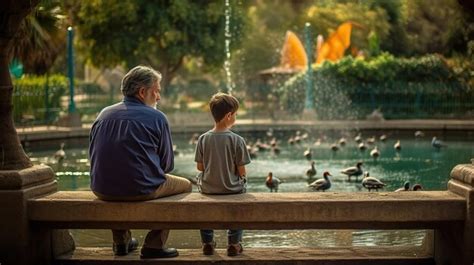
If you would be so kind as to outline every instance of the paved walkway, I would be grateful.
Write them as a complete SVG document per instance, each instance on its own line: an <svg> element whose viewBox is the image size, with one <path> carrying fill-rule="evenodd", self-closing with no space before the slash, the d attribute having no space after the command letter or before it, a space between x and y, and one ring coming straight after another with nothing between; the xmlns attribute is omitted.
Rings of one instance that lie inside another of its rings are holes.
<svg viewBox="0 0 474 265"><path fill-rule="evenodd" d="M400 130L414 131L418 130L431 131L458 131L470 134L474 133L474 120L395 120L373 121L368 120L346 121L323 121L293 120L289 121L264 119L249 120L242 119L236 121L235 130L240 132L253 131L264 131L270 128L281 130L293 130L297 129L318 130ZM16 128L21 141L33 141L72 138L79 138L88 137L91 124L85 124L80 127L73 128L54 126L39 126ZM180 133L203 132L211 128L212 124L209 118L196 119L191 122L185 122L174 119L170 119L170 125L173 133Z"/></svg>

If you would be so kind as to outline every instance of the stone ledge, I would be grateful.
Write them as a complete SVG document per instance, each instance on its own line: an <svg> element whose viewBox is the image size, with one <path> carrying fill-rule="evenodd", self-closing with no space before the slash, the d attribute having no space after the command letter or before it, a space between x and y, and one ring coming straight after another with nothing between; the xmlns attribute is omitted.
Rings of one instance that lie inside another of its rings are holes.
<svg viewBox="0 0 474 265"><path fill-rule="evenodd" d="M49 166L41 165L36 165L29 168L24 169L20 170L10 170L0 171L0 190L16 190L31 186L53 181L55 179L55 175L53 171Z"/></svg>
<svg viewBox="0 0 474 265"><path fill-rule="evenodd" d="M474 164L459 164L461 165L456 165L452 170L450 174L451 178L459 181L463 183L468 184L472 187L474 187Z"/></svg>
<svg viewBox="0 0 474 265"><path fill-rule="evenodd" d="M356 265L378 265L382 264L387 265L395 264L414 265L434 265L433 258L428 254L423 253L418 246L396 247L357 247L339 248L333 247L321 249L311 248L246 248L241 256L233 257L226 257L226 249L217 249L215 255L205 257L199 249L179 249L180 253L180 257L168 259L140 260L138 251L135 251L124 257L117 257L113 256L111 248L77 248L75 252L71 255L61 256L53 263L57 265L98 265L143 264L149 264L154 263L162 265L183 264L237 264L241 265L252 264L270 265L270 264L327 265L343 265L347 264Z"/></svg>
<svg viewBox="0 0 474 265"><path fill-rule="evenodd" d="M439 224L450 222L463 222L466 217L466 202L464 198L449 191L437 191L405 192L400 193L386 192L339 193L335 192L317 193L252 193L232 195L204 195L197 193L182 194L154 200L139 202L107 202L99 200L89 191L80 191L72 192L62 191L41 198L29 200L29 220L49 224L55 227L84 228L151 228L163 226L178 229L200 228L209 223L209 228L238 227L256 229L311 228L432 228Z"/></svg>

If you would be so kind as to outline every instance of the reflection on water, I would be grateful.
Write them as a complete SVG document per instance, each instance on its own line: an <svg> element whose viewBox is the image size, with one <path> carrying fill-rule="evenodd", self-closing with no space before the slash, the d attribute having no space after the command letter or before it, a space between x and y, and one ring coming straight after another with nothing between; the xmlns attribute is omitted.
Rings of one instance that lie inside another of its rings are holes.
<svg viewBox="0 0 474 265"><path fill-rule="evenodd" d="M399 246L408 245L421 246L426 232L425 230L398 230L394 231L378 230L244 230L243 240L246 247L270 248L281 247L279 248L298 247L331 247L356 246ZM90 246L107 247L112 245L112 235L110 230L71 230L76 241L76 245L81 247ZM177 247L187 249L201 247L200 236L198 230L171 230L167 245L171 247ZM215 235L215 239L219 247L222 248L227 245L227 238L225 230L216 230ZM137 238L140 242L144 242L147 230L132 230L133 236Z"/></svg>
<svg viewBox="0 0 474 265"><path fill-rule="evenodd" d="M381 154L376 161L368 154L374 145L367 144L368 149L362 152L357 148L357 144L348 137L347 144L335 152L331 151L331 145L338 140L323 136L320 146L314 144L319 137L309 138L299 144L291 145L287 143L288 133L276 133L281 151L278 156L271 152L259 152L247 169L249 181L248 192L268 192L264 182L267 172L272 171L274 175L285 181L279 188L279 192L308 192L305 171L310 168L309 161L302 155L307 146L312 148L318 179L322 176L322 171L329 171L333 175L331 191L344 192L358 192L365 191L359 182L348 182L347 178L340 173L341 169L355 165L359 160L364 163L363 170L369 171L371 176L375 176L387 184L385 191L392 191L402 186L407 179L411 184L418 183L422 184L425 190L445 190L451 169L457 164L468 163L474 155L473 139L459 139L446 141L448 148L437 151L431 146L430 136L420 140L410 139L401 139L402 151L397 153L392 146L397 139L390 138L385 142L376 142ZM245 230L244 235L245 245L251 247L300 247L364 246L420 245L425 235L425 230L391 230L387 231L375 230ZM82 144L77 148L65 145L67 157L61 162L56 161L53 156L56 149L44 150L27 150L32 161L37 164L49 164L56 172L60 190L89 190L89 170L90 164L87 158L87 139ZM175 169L172 174L193 178L197 173L194 161L194 146L188 143L191 134L174 136L174 142L178 147L179 154L175 157ZM111 232L108 230L73 230L78 246L111 246ZM168 245L181 248L200 248L200 239L198 230L175 230L171 232ZM263 134L244 134L248 142L254 142L259 138L264 141L270 138ZM227 238L224 231L216 231L216 239L220 247L225 247ZM143 242L147 231L134 229L133 234Z"/></svg>

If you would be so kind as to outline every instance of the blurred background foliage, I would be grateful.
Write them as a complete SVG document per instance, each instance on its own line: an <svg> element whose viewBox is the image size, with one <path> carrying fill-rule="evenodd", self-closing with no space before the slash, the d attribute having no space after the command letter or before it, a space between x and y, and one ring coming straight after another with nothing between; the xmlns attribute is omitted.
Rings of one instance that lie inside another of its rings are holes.
<svg viewBox="0 0 474 265"><path fill-rule="evenodd" d="M314 102L319 119L364 119L375 109L384 114L385 118L423 118L436 117L451 118L455 117L462 118L466 115L472 115L474 108L474 90L465 83L459 77L447 63L444 58L438 55L429 55L413 58L398 58L388 53L384 53L368 60L355 59L351 57L346 57L336 63L326 62L319 66L315 66L313 73L314 93ZM281 108L296 116L300 115L304 108L304 101L294 100L295 96L304 98L306 86L305 73L292 77L280 87L271 92L279 95Z"/></svg>
<svg viewBox="0 0 474 265"><path fill-rule="evenodd" d="M448 0L321 0L317 1L301 0L250 1L230 0L230 33L225 35L226 1L156 0L92 0L88 1L50 0L41 3L25 22L18 35L12 58L22 62L25 73L31 75L66 74L66 27L73 26L76 31L76 77L85 80L87 67L93 67L102 71L120 66L123 70L140 63L150 65L163 73L164 100L163 108L189 111L189 103L206 100L217 90L226 90L226 73L222 67L226 59L225 38L230 39L231 69L235 94L246 101L242 109L258 106L280 110L299 109L305 98L293 84L302 83L301 76L274 76L270 83L261 81L261 71L278 65L286 30L296 32L304 44L304 25L311 22L313 44L319 34L326 38L343 22L350 21L354 23L350 47L346 53L346 58L336 63L326 63L314 69L315 93L324 82L334 81L338 88L333 90L352 103L356 94L347 91L374 90L391 92L401 86L405 89L416 83L448 82L446 87L463 91L472 91L474 75L474 15L466 1ZM104 90L96 92L114 101L119 92L114 94ZM92 85L87 87L101 90L100 86ZM370 108L376 107L371 98ZM94 93L93 89L86 89L87 93ZM268 101L279 104L264 104ZM299 96L288 97L292 93Z"/></svg>

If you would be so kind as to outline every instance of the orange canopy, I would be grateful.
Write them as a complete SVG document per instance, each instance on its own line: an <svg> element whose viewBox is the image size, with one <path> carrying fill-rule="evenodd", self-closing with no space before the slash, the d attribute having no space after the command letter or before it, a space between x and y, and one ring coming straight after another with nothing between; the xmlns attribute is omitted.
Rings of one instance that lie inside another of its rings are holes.
<svg viewBox="0 0 474 265"><path fill-rule="evenodd" d="M352 22L346 22L341 24L335 32L331 34L327 41L317 47L317 54L316 52L317 57L316 62L317 64L321 63L325 60L336 61L342 58L346 49L350 46L350 39L352 27Z"/></svg>
<svg viewBox="0 0 474 265"><path fill-rule="evenodd" d="M284 68L299 69L305 69L307 66L307 57L306 52L303 45L298 37L292 31L287 31L284 44L282 49L281 56L280 66Z"/></svg>

